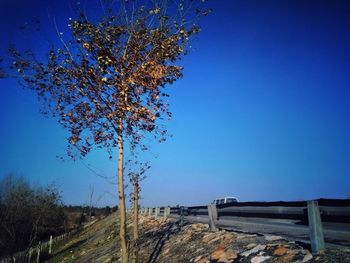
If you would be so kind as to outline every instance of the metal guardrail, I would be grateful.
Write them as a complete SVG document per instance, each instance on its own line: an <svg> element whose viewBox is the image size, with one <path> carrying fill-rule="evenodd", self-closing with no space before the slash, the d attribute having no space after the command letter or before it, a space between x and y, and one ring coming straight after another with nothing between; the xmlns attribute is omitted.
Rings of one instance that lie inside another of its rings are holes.
<svg viewBox="0 0 350 263"><path fill-rule="evenodd" d="M285 202L244 202L230 203L218 205L200 206L185 207L181 206L173 207L147 208L142 208L141 211L144 214L159 216L161 214L166 217L170 215L191 216L209 216L209 221L210 229L214 231L216 228L215 223L221 219L230 219L230 217L249 217L262 218L285 219L290 219L299 220L303 223L309 225L309 234L313 253L318 253L324 249L324 239L323 235L322 222L331 222L350 223L350 199L320 199L311 201Z"/></svg>
<svg viewBox="0 0 350 263"><path fill-rule="evenodd" d="M307 222L308 218L307 213L307 201L302 201L300 202L246 202L226 204L219 205L217 206L219 217L228 216L256 217L263 218L293 219ZM337 222L350 223L350 199L343 200L333 199L317 199L318 204L322 221L325 222Z"/></svg>

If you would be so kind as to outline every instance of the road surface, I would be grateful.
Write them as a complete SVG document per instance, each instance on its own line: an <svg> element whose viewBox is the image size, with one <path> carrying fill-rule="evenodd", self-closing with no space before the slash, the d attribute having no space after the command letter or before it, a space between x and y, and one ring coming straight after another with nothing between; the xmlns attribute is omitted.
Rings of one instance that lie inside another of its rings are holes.
<svg viewBox="0 0 350 263"><path fill-rule="evenodd" d="M298 221L294 220L288 220L261 218L233 217L220 217L220 220L216 220L216 226L224 229L244 232L248 233L265 234L276 235L284 237L288 239L301 242L306 244L310 244L309 235L309 229L307 225L298 224ZM326 247L334 247L343 246L350 247L350 224L332 223L323 223L324 237L325 237ZM208 216L204 216L184 216L185 221L203 223L208 223L209 221ZM170 215L174 218L179 218L179 215Z"/></svg>

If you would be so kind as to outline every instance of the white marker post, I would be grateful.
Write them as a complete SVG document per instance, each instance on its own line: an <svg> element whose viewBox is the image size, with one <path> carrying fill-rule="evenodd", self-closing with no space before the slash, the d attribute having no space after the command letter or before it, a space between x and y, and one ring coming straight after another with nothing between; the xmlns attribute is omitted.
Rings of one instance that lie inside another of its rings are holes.
<svg viewBox="0 0 350 263"><path fill-rule="evenodd" d="M52 241L52 235L50 235L49 246L49 255L53 254L52 253L52 243L53 239Z"/></svg>
<svg viewBox="0 0 350 263"><path fill-rule="evenodd" d="M317 201L308 201L307 204L308 216L310 235L310 239L312 251L314 254L321 253L324 251L325 247L323 231L322 223L319 209Z"/></svg>
<svg viewBox="0 0 350 263"><path fill-rule="evenodd" d="M217 231L217 228L215 224L215 220L217 219L217 209L215 204L210 204L212 205L208 205L208 211L209 221L209 225L210 231Z"/></svg>

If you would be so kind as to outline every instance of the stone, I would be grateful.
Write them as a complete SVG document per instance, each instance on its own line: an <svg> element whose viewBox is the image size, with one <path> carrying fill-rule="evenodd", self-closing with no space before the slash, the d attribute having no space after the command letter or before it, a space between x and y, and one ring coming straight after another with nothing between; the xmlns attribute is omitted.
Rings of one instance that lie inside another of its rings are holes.
<svg viewBox="0 0 350 263"><path fill-rule="evenodd" d="M274 241L284 239L280 236L272 235L267 235L265 236L264 236L267 241Z"/></svg>
<svg viewBox="0 0 350 263"><path fill-rule="evenodd" d="M252 249L249 250L242 253L241 254L242 256L247 257L252 254L254 254L260 251L265 249L266 247L266 245L258 245Z"/></svg>
<svg viewBox="0 0 350 263"><path fill-rule="evenodd" d="M249 249L254 248L252 247L258 246L254 243L251 243L247 245L246 248Z"/></svg>
<svg viewBox="0 0 350 263"><path fill-rule="evenodd" d="M269 256L257 256L251 259L251 263L260 263L265 261L271 257Z"/></svg>
<svg viewBox="0 0 350 263"><path fill-rule="evenodd" d="M194 261L195 262L197 262L203 258L203 256L201 255L199 256L197 256Z"/></svg>
<svg viewBox="0 0 350 263"><path fill-rule="evenodd" d="M254 238L258 236L254 234L238 234L237 237L238 240L243 239Z"/></svg>
<svg viewBox="0 0 350 263"><path fill-rule="evenodd" d="M306 262L310 261L313 257L311 253L309 253L305 255L302 261L302 262Z"/></svg>
<svg viewBox="0 0 350 263"><path fill-rule="evenodd" d="M279 246L273 253L274 256L282 256L286 254L288 250L287 248L283 246Z"/></svg>

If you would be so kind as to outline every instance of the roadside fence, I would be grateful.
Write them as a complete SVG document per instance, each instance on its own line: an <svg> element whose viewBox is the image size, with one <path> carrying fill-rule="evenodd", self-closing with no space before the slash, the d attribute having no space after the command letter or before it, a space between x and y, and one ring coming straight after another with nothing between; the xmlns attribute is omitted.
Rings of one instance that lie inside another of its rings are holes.
<svg viewBox="0 0 350 263"><path fill-rule="evenodd" d="M71 231L61 235L54 237L51 234L50 239L44 242L40 242L35 246L31 247L28 249L3 258L0 258L0 262L3 263L39 263L41 259L46 258L51 256L53 252L53 245L67 239L78 231L79 230L75 229Z"/></svg>

